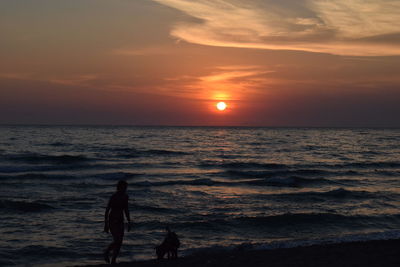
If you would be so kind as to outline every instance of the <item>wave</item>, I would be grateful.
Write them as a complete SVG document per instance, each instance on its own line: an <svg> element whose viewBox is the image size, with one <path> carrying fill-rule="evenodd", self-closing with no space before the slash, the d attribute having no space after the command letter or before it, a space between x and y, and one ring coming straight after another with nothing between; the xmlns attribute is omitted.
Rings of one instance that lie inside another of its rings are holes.
<svg viewBox="0 0 400 267"><path fill-rule="evenodd" d="M153 149L151 150L144 150L143 153L153 155L186 155L191 154L186 152L181 151L165 150L157 149Z"/></svg>
<svg viewBox="0 0 400 267"><path fill-rule="evenodd" d="M180 151L161 149L154 149L140 150L133 148L114 148L110 149L105 149L105 151L108 151L114 154L118 157L127 158L145 157L154 156L175 156L186 155L191 154L186 152Z"/></svg>
<svg viewBox="0 0 400 267"><path fill-rule="evenodd" d="M113 180L113 179L117 180L122 179L129 179L142 175L141 173L122 172L109 172L111 173L106 173L96 174L90 177L102 179L109 180Z"/></svg>
<svg viewBox="0 0 400 267"><path fill-rule="evenodd" d="M265 250L281 248L287 248L300 247L315 245L339 244L343 243L356 242L361 242L372 241L385 240L400 239L400 230L390 230L386 231L375 232L360 234L348 234L337 237L332 238L318 239L302 240L282 241L278 241L260 244L253 244L245 246L256 250Z"/></svg>
<svg viewBox="0 0 400 267"><path fill-rule="evenodd" d="M149 163L89 163L85 164L55 164L57 165L52 164L40 165L41 164L33 165L32 164L26 165L16 165L10 166L4 165L0 165L0 173L32 173L36 172L59 171L70 171L75 170L73 171L86 170L102 170L100 171L109 170L118 170L130 168L151 168L158 167L153 164Z"/></svg>
<svg viewBox="0 0 400 267"><path fill-rule="evenodd" d="M375 170L375 172L373 172L377 175L388 176L398 176L400 175L400 171L395 171L379 170Z"/></svg>
<svg viewBox="0 0 400 267"><path fill-rule="evenodd" d="M344 164L333 165L333 167L342 168L399 168L400 166L400 162L395 161L395 162L386 161L384 162L356 162Z"/></svg>
<svg viewBox="0 0 400 267"><path fill-rule="evenodd" d="M204 161L199 164L200 167L213 167L231 169L281 169L285 169L291 167L285 164L269 163L246 162L238 162L240 161L233 162L222 162Z"/></svg>
<svg viewBox="0 0 400 267"><path fill-rule="evenodd" d="M60 167L62 166L47 165L43 166L39 165L20 165L18 166L0 166L0 173L28 173L37 172L56 171L65 170L78 169L82 169L82 166L76 165L67 165ZM89 168L91 166L85 166L85 168Z"/></svg>
<svg viewBox="0 0 400 267"><path fill-rule="evenodd" d="M139 151L133 148L114 148L110 149L101 149L99 150L103 150L106 152L110 152L114 155L118 157L127 158L134 158L139 157L141 156Z"/></svg>
<svg viewBox="0 0 400 267"><path fill-rule="evenodd" d="M309 185L333 184L337 184L337 182L328 179L322 178L305 178L296 176L293 176L289 177L275 177L263 179L259 179L247 181L239 182L236 184L243 184L259 186L278 186L297 187L301 187Z"/></svg>
<svg viewBox="0 0 400 267"><path fill-rule="evenodd" d="M27 174L13 175L0 175L0 179L4 181L7 180L13 181L13 180L17 181L24 180L46 180L50 179L59 180L67 180L74 179L77 177L70 175L65 175L37 173L25 173Z"/></svg>
<svg viewBox="0 0 400 267"><path fill-rule="evenodd" d="M366 161L362 162L358 162L340 163L336 164L322 163L309 164L299 165L294 165L294 167L313 168L334 169L340 169L351 170L358 169L356 170L363 169L369 169L390 168L388 169L395 168L399 168L400 166L400 162L396 161Z"/></svg>
<svg viewBox="0 0 400 267"><path fill-rule="evenodd" d="M139 211L143 211L153 213L172 213L174 214L183 212L181 210L166 208L154 206L144 205L135 204L131 206L132 210Z"/></svg>
<svg viewBox="0 0 400 267"><path fill-rule="evenodd" d="M45 204L38 202L17 201L5 200L0 200L0 210L12 212L40 212L55 209L54 207L47 204Z"/></svg>
<svg viewBox="0 0 400 267"><path fill-rule="evenodd" d="M343 188L340 188L326 192L316 193L314 193L315 195L326 196L337 198L350 198L348 197L355 198L376 198L378 194L379 193L374 193L366 191L357 191L347 190Z"/></svg>
<svg viewBox="0 0 400 267"><path fill-rule="evenodd" d="M318 169L292 169L250 170L229 169L222 172L216 173L216 175L222 175L226 177L235 178L252 178L285 177L295 176L310 177L355 177L359 176L371 175L371 173L368 169L364 168L360 168L361 170L348 169L343 165L339 165L342 167L337 167L329 169L323 169L322 167ZM377 175L381 175L386 177L395 176L400 172L396 170L389 171L387 170L380 171L375 169L374 173ZM327 165L323 167L326 168Z"/></svg>
<svg viewBox="0 0 400 267"><path fill-rule="evenodd" d="M258 171L251 171L229 170L222 172L225 176L237 178L256 178L279 177L296 176L303 175L315 177L318 176L326 176L351 175L355 175L354 171L350 173L347 171L343 172L320 170L322 169L300 169L296 170L287 170L265 171L262 170Z"/></svg>
<svg viewBox="0 0 400 267"><path fill-rule="evenodd" d="M335 182L328 179L320 178L311 178L311 179L300 177L293 176L291 177L280 177L261 179L256 179L244 181L230 182L222 181L218 181L211 179L206 178L189 180L178 180L156 181L149 181L149 180L133 183L130 185L137 186L143 186L147 187L182 185L195 185L202 186L200 185L211 186L239 186L243 185L258 186L273 186L296 187L300 187L313 184L317 185L326 184L339 184Z"/></svg>
<svg viewBox="0 0 400 267"><path fill-rule="evenodd" d="M347 218L346 216L338 214L332 213L284 213L286 214L268 216L254 217L240 217L225 221L229 224L232 223L246 225L246 227L253 226L259 226L263 225L268 226L284 226L288 224L294 225L293 224L299 225L300 224L318 224L332 222L336 222L341 221Z"/></svg>
<svg viewBox="0 0 400 267"><path fill-rule="evenodd" d="M28 173L16 175L0 175L0 179L4 181L8 181L35 180L55 180L53 181L68 180L91 179L91 178L105 180L117 180L124 179L128 180L136 177L142 175L141 173L123 172L111 172L107 173L103 173L83 175L65 175L57 174L35 173Z"/></svg>
<svg viewBox="0 0 400 267"><path fill-rule="evenodd" d="M264 198L262 197L269 198L276 198L283 199L290 202L295 201L310 201L332 199L344 199L342 200L354 199L358 200L363 199L390 199L390 194L382 192L355 191L351 190L347 190L343 188L340 188L329 191L323 192L302 192L296 193L278 194L260 195L259 197Z"/></svg>
<svg viewBox="0 0 400 267"><path fill-rule="evenodd" d="M155 186L163 186L182 185L207 185L209 186L224 183L222 182L218 182L211 179L196 179L194 180L172 180L164 181L152 182L147 180L142 182L130 183L130 186L137 186L142 187L142 186L146 187Z"/></svg>
<svg viewBox="0 0 400 267"><path fill-rule="evenodd" d="M176 223L175 228L199 228L204 229L204 227L208 228L210 231L228 227L233 227L237 229L243 228L248 229L273 228L277 230L280 228L285 229L294 226L299 229L313 227L314 229L319 228L326 228L327 232L329 227L333 229L340 227L348 227L352 229L370 227L370 226L379 227L388 226L393 228L398 226L400 222L400 214L390 215L374 215L370 216L366 215L345 215L334 213L286 213L284 214L267 216L249 217L240 217L224 219L218 219L195 221Z"/></svg>
<svg viewBox="0 0 400 267"><path fill-rule="evenodd" d="M356 175L359 169L384 168L400 168L400 162L394 161L361 162L357 162L334 164L325 163L305 164L295 164L291 165L276 163L266 163L242 161L234 161L230 162L220 161L213 161L209 160L198 163L198 166L205 168L217 168L226 169L233 172L237 171L250 169L256 172L269 171L298 173L299 174L303 173L314 174L328 174L332 173L332 170L341 169L343 174Z"/></svg>
<svg viewBox="0 0 400 267"><path fill-rule="evenodd" d="M286 248L305 247L309 246L318 245L340 244L354 242L361 242L400 239L400 230L390 230L388 231L384 231L374 232L362 234L351 234L343 235L338 237L317 239L297 240L274 241L263 243L242 243L238 245L226 246L216 246L197 248L192 248L186 249L182 252L185 256L194 255L202 255L204 258L204 255L210 253L236 251L240 250L241 251L245 250L249 251L260 250L269 250Z"/></svg>
<svg viewBox="0 0 400 267"><path fill-rule="evenodd" d="M59 147L68 146L70 145L70 144L62 142L53 142L55 143L50 143L49 146Z"/></svg>
<svg viewBox="0 0 400 267"><path fill-rule="evenodd" d="M90 159L82 155L67 155L69 154L61 155L45 155L41 154L27 153L28 154L14 155L10 155L2 156L8 161L16 162L35 163L41 163L64 164L74 164L84 162L89 160Z"/></svg>

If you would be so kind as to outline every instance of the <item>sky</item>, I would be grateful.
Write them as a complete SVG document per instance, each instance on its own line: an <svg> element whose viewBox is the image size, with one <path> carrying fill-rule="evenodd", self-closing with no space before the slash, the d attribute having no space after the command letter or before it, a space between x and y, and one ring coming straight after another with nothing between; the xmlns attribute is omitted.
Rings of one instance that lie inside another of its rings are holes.
<svg viewBox="0 0 400 267"><path fill-rule="evenodd" d="M0 124L80 124L113 125L278 126L348 127L400 127L400 0L158 0L0 0ZM228 106L225 111L217 111L216 104L223 100Z"/></svg>

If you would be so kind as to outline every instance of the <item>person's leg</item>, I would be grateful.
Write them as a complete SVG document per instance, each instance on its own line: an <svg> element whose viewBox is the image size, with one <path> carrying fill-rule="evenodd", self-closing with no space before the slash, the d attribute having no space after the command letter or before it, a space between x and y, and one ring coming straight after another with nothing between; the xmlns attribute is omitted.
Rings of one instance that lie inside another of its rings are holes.
<svg viewBox="0 0 400 267"><path fill-rule="evenodd" d="M116 259L120 251L120 249L122 245L122 237L120 240L116 240L115 242L115 246L114 246L112 258L111 262L112 264L116 263Z"/></svg>
<svg viewBox="0 0 400 267"><path fill-rule="evenodd" d="M112 250L114 246L114 242L110 243L109 245L103 253L104 261L105 259L106 263L110 263L110 261L109 254L111 250Z"/></svg>
<svg viewBox="0 0 400 267"><path fill-rule="evenodd" d="M114 264L116 263L116 259L120 251L120 249L122 245L124 233L124 226L122 222L121 224L113 226L114 230L113 228L112 234L114 239L113 246L113 253L111 263Z"/></svg>
<svg viewBox="0 0 400 267"><path fill-rule="evenodd" d="M114 250L115 244L115 239L113 234L113 242L110 243L108 247L104 250L103 254L104 260L107 262L105 263L110 263L110 260L109 255L112 250Z"/></svg>

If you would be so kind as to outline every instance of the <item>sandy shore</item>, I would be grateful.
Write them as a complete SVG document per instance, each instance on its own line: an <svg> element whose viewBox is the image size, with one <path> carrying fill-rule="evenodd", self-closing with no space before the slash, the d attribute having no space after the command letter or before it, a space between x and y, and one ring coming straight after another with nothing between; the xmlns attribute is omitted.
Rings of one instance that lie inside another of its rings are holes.
<svg viewBox="0 0 400 267"><path fill-rule="evenodd" d="M124 263L117 264L120 266L138 266L142 267L163 266L169 267L182 266L196 267L205 266L213 266L217 267L230 266L242 266L246 267L257 266L280 267L287 266L329 267L356 266L396 267L400 267L400 240L386 240L380 241L356 242L326 245L318 245L303 247L257 251L235 251L220 253L197 254L175 260L163 260L159 261L155 260ZM98 265L89 265L92 266L110 266L103 264Z"/></svg>

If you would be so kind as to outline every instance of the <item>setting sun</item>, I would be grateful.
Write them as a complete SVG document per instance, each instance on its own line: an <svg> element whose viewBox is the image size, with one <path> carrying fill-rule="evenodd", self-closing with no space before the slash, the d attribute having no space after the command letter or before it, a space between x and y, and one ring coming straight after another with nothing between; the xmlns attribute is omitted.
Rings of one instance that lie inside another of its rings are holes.
<svg viewBox="0 0 400 267"><path fill-rule="evenodd" d="M222 111L226 109L227 108L227 104L224 102L218 102L216 106L218 110Z"/></svg>

